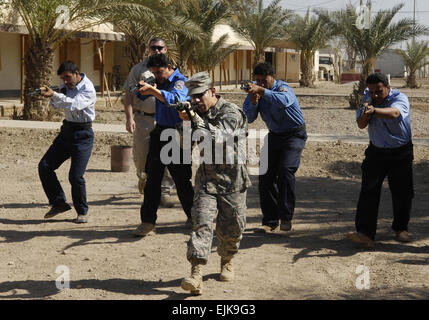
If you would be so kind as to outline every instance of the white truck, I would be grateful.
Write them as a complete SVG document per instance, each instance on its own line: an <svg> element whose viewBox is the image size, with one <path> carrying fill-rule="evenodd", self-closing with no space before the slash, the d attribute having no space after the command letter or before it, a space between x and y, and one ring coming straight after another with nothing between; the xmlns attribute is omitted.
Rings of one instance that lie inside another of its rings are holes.
<svg viewBox="0 0 429 320"><path fill-rule="evenodd" d="M334 79L335 72L334 65L334 58L332 54L319 54L319 72L322 74L323 71L323 78L327 81L333 81Z"/></svg>

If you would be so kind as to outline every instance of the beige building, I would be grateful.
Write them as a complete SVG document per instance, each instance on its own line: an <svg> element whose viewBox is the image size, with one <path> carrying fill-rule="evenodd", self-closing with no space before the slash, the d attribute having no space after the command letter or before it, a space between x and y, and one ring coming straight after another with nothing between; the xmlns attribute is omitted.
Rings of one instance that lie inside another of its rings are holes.
<svg viewBox="0 0 429 320"><path fill-rule="evenodd" d="M75 34L72 39L66 41L55 51L52 73L52 85L61 83L56 73L61 62L67 59L75 61L82 72L86 73L98 90L105 89L107 83L110 90L119 89L128 75L128 65L129 49L124 41L124 34L113 31L112 25L105 24ZM24 57L27 46L28 32L24 25L16 24L0 24L0 96L12 96L19 97L23 89L24 77ZM213 70L212 75L215 84L219 86L226 85L240 85L241 81L250 80L253 67L253 49L250 43L235 34L228 25L217 25L213 38L214 42L225 33L229 34L228 45L237 43L239 47L237 51L229 55L227 59ZM275 46L266 50L266 57L275 67L277 78L291 82L299 82L299 55L293 44L283 41L278 41ZM100 55L105 58L100 59Z"/></svg>
<svg viewBox="0 0 429 320"><path fill-rule="evenodd" d="M72 39L64 41L59 48L55 50L52 72L52 85L61 83L60 82L56 72L61 62L68 60L73 60L95 85L98 90L108 82L111 90L112 88L113 67L115 62L115 43L121 43L125 40L123 34L114 32L112 26L108 24L104 24L81 32L75 33ZM25 69L24 62L25 53L28 47L28 32L25 26L20 24L0 24L0 96L19 96L23 89ZM103 72L107 78L103 81Z"/></svg>
<svg viewBox="0 0 429 320"><path fill-rule="evenodd" d="M245 80L250 80L253 68L254 52L252 44L235 33L230 26L221 24L216 26L212 40L213 42L218 40L223 34L228 34L227 45L238 44L238 50L228 56L222 64L216 67L212 74L215 85L238 84ZM300 74L300 57L295 45L291 42L278 40L274 44L274 46L266 49L266 61L270 62L274 67L278 79L284 80L288 82L298 82Z"/></svg>

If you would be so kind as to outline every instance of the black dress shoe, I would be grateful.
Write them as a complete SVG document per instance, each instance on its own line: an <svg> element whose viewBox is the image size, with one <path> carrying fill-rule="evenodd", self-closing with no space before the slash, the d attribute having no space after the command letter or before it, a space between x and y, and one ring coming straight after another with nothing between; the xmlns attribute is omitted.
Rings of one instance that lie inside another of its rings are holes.
<svg viewBox="0 0 429 320"><path fill-rule="evenodd" d="M291 221L283 220L282 219L280 226L280 230L285 231L291 231L292 227L292 225Z"/></svg>
<svg viewBox="0 0 429 320"><path fill-rule="evenodd" d="M72 209L70 205L66 203L62 203L64 204L53 205L51 209L45 214L44 218L47 219L51 218L63 212L65 212Z"/></svg>

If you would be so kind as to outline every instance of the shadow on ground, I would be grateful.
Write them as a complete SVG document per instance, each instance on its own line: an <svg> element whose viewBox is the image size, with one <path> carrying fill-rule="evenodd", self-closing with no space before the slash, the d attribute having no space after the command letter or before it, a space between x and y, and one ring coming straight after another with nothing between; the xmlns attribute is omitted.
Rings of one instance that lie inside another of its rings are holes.
<svg viewBox="0 0 429 320"><path fill-rule="evenodd" d="M112 205L129 206L140 205L143 203L140 199L136 201L123 201L127 199L132 199L136 200L136 196L130 196L114 195L106 199L94 201L89 201L88 204L90 206L101 206ZM0 204L0 207L7 209L27 209L48 207L47 201L46 203L12 203Z"/></svg>
<svg viewBox="0 0 429 320"><path fill-rule="evenodd" d="M135 237L132 233L136 227L136 225L113 226L109 227L103 226L88 226L76 225L76 228L71 227L71 228L56 230L30 231L6 230L0 230L0 243L16 243L28 241L38 237L63 237L78 240L68 245L64 249L64 250L79 246L102 244L117 244L127 242L134 242L145 238L139 237ZM178 223L161 223L157 226L156 231L157 234L171 234L178 233L189 234L190 230L185 227L184 222L180 222ZM51 223L70 222L72 220L52 220ZM8 219L0 219L1 223L8 223ZM38 224L39 220L32 220L32 224ZM113 238L115 240L105 240Z"/></svg>
<svg viewBox="0 0 429 320"><path fill-rule="evenodd" d="M77 289L81 290L88 289L93 289L128 295L143 295L147 296L154 295L168 295L167 300L182 300L191 296L187 293L177 293L171 290L171 287L180 288L181 278L165 282L157 281L149 281L134 279L112 279L102 280L92 279L73 281L70 282L70 289ZM8 281L0 283L0 299L22 299L31 298L35 299L46 298L56 295L61 291L56 286L56 281L47 281L27 280L25 281Z"/></svg>
<svg viewBox="0 0 429 320"><path fill-rule="evenodd" d="M361 185L360 179L340 179L309 177L297 177L296 188L296 210L293 221L294 230L290 233L268 234L259 234L252 232L255 230L247 230L240 245L240 250L250 248L259 247L263 244L281 244L288 248L302 249L293 258L293 263L302 258L336 256L345 257L354 255L359 251L354 244L349 243L345 238L346 234L354 231L354 223L356 207ZM415 190L410 225L410 231L417 242L428 238L429 222L427 209L429 205L429 162L425 161L416 163L414 167ZM393 242L393 233L390 229L392 214L391 195L387 183L384 184L380 202L378 232L376 239L377 243L373 251L396 253L429 254L429 246L418 246ZM349 177L357 175L360 170L360 163L353 161L348 162L339 161L329 166L329 171L339 176ZM251 176L252 186L248 191L247 206L251 209L260 209L258 187L258 176ZM404 260L398 262L406 264L424 264L426 260L418 258L414 260ZM247 222L260 224L262 216L258 215L248 217ZM329 253L318 253L319 251L328 249ZM316 230L310 226L320 224ZM305 225L308 229L302 229L301 225Z"/></svg>

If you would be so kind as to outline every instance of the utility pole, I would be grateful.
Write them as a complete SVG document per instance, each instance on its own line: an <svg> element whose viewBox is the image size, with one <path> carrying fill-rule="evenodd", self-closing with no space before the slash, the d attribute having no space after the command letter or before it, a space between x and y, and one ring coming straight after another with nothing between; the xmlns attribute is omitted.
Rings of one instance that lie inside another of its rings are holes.
<svg viewBox="0 0 429 320"><path fill-rule="evenodd" d="M416 0L414 0L414 7L413 16L414 28L416 28ZM416 36L413 36L413 41L417 40L416 39Z"/></svg>
<svg viewBox="0 0 429 320"><path fill-rule="evenodd" d="M414 6L413 15L413 19L414 29L416 26L416 0L414 0ZM415 36L413 36L413 41L415 41Z"/></svg>
<svg viewBox="0 0 429 320"><path fill-rule="evenodd" d="M367 6L369 10L369 19L371 25L372 15L372 11L371 13L372 9L372 0L367 0Z"/></svg>

